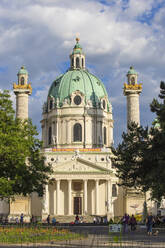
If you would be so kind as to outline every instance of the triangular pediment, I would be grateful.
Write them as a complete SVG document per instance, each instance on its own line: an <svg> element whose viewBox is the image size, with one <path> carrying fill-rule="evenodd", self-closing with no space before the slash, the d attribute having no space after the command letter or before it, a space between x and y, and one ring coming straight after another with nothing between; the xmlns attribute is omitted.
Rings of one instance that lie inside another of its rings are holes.
<svg viewBox="0 0 165 248"><path fill-rule="evenodd" d="M55 165L54 168L54 172L57 173L91 173L97 173L110 174L111 172L112 171L108 169L97 165L94 163L90 162L87 160L80 158L76 158L78 159L68 161L64 163L60 163Z"/></svg>

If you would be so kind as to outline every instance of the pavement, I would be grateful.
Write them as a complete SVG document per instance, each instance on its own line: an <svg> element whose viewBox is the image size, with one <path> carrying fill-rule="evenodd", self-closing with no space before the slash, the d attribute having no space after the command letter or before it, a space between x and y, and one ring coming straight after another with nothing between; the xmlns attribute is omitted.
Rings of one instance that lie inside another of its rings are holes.
<svg viewBox="0 0 165 248"><path fill-rule="evenodd" d="M80 248L92 248L121 247L125 247L129 248L133 247L148 248L152 247L153 248L165 248L165 229L158 229L160 228L153 229L153 233L155 233L157 229L159 233L157 236L153 235L152 236L148 236L145 228L141 228L135 231L130 231L124 234L122 233L109 233L109 229L108 226L98 226L100 225L92 226L83 226L76 225L72 226L67 226L69 227L63 226L73 232L78 233L84 234L84 238L77 240L68 240L56 242L50 242L46 244L38 243L29 244L9 245L0 244L0 248L17 248L22 247L26 248L27 247L31 248L33 247L40 248L38 247L47 248L52 247L57 248L62 247L75 248L79 247Z"/></svg>

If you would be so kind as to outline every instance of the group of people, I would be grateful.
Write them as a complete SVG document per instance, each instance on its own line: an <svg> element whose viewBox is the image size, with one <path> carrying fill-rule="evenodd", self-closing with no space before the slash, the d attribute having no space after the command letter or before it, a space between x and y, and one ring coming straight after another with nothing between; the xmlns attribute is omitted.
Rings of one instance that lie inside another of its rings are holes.
<svg viewBox="0 0 165 248"><path fill-rule="evenodd" d="M128 232L128 228L129 224L131 228L131 231L135 231L136 229L137 222L135 217L133 214L131 217L127 214L125 213L121 220L121 222L123 226L123 233L127 233ZM147 231L148 235L152 235L152 228L156 220L153 216L152 213L149 213L146 219L146 221ZM56 225L56 220L54 216L51 221L50 219L50 215L48 215L46 220L48 225L50 225L50 220L52 224L52 225ZM80 218L77 214L75 217L75 224L83 223L83 219L80 215ZM20 223L22 226L24 222L24 217L23 212L20 216L20 222L17 217L17 219L16 223ZM98 218L94 217L93 222L94 223L96 224L101 223ZM32 215L31 219L31 223L35 223L35 219L33 215ZM101 220L102 222L103 224L105 220ZM106 223L108 223L107 218L106 219Z"/></svg>
<svg viewBox="0 0 165 248"><path fill-rule="evenodd" d="M76 224L83 223L83 217L81 215L80 217L77 215L76 215L74 224L75 223Z"/></svg>
<svg viewBox="0 0 165 248"><path fill-rule="evenodd" d="M54 216L52 219L52 225L56 225L56 218ZM50 225L50 215L48 215L46 221L47 219L47 224Z"/></svg>
<svg viewBox="0 0 165 248"><path fill-rule="evenodd" d="M127 214L126 214L122 217L121 222L123 225L123 231L124 233L128 232L128 225L132 226L131 227L131 231L137 230L136 229L137 222L135 217L133 214L131 217ZM147 233L148 235L152 235L152 228L155 222L155 219L153 215L151 214L153 213L149 213L147 217L145 222L147 229Z"/></svg>
<svg viewBox="0 0 165 248"><path fill-rule="evenodd" d="M121 222L123 226L123 231L124 233L128 232L128 225L132 226L131 227L131 231L137 230L136 229L137 222L135 216L133 215L130 217L128 214L124 213L126 214L122 217Z"/></svg>
<svg viewBox="0 0 165 248"><path fill-rule="evenodd" d="M107 216L104 217L94 216L93 220L93 224L107 224L108 222Z"/></svg>

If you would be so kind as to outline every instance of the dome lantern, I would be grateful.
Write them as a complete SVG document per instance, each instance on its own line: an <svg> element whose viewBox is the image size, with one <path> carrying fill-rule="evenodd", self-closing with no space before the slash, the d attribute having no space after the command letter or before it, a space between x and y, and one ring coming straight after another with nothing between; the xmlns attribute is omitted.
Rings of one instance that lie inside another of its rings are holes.
<svg viewBox="0 0 165 248"><path fill-rule="evenodd" d="M22 66L18 72L17 74L18 78L18 84L21 85L27 85L28 81L28 72L24 66Z"/></svg>
<svg viewBox="0 0 165 248"><path fill-rule="evenodd" d="M82 53L82 48L79 42L80 39L77 36L76 41L76 43L73 49L73 51L71 55L70 56L70 67L73 69L85 69L85 56L83 52Z"/></svg>
<svg viewBox="0 0 165 248"><path fill-rule="evenodd" d="M128 83L129 85L133 85L137 84L137 80L138 74L133 67L134 66L130 66L130 68L128 72L127 73L127 77Z"/></svg>

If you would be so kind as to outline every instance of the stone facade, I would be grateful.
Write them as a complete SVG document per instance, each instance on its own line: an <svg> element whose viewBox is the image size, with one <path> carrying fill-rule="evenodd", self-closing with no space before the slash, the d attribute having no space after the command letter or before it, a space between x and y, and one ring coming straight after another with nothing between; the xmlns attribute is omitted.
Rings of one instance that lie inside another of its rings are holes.
<svg viewBox="0 0 165 248"><path fill-rule="evenodd" d="M113 124L112 107L103 84L99 79L86 70L85 65L85 56L79 43L79 38L70 57L70 66L69 70L53 82L48 93L48 97L46 102L43 107L42 120L41 119L43 147L41 153L46 157L46 163L51 163L54 171L52 176L48 185L45 185L45 195L40 199L35 192L28 197L17 197L15 202L11 202L10 207L10 219L24 213L28 222L31 215L38 216L45 220L49 214L56 217L57 221L69 222L74 220L77 214L83 216L85 221L92 221L94 216L107 216L108 219L116 217L120 218L126 212L130 214L142 213L144 198L141 194L137 195L134 191L129 191L118 186L118 179L115 175L115 169L112 163L112 156L111 147L113 143ZM128 124L133 120L140 125L139 102L139 95L142 89L140 84L137 83L137 74L131 66L127 75L128 83L124 84L124 93L127 97L127 120ZM28 97L31 93L31 86L27 83L28 75L25 68L21 68L18 74L18 84L14 84L13 88L16 95L16 116L22 119L28 118Z"/></svg>

